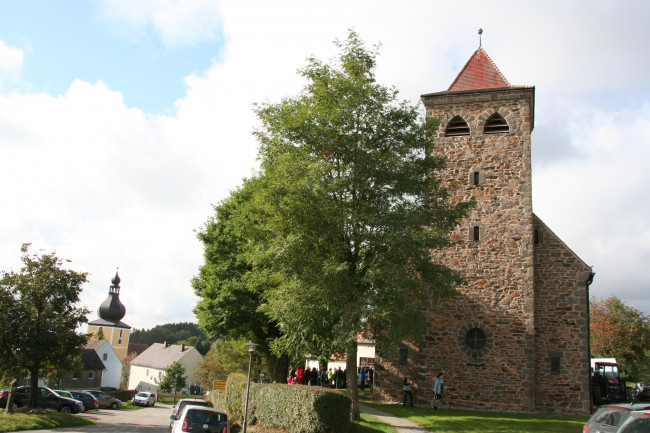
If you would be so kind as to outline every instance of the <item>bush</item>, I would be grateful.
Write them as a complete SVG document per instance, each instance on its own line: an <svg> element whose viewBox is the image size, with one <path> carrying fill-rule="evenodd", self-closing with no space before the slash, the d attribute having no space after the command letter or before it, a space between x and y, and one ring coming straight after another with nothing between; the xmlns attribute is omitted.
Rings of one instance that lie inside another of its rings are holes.
<svg viewBox="0 0 650 433"><path fill-rule="evenodd" d="M248 424L254 424L258 422L265 426L283 428L290 433L345 433L349 430L351 400L345 395L337 391L322 388L299 385L269 384L258 384L252 383L250 389L248 415ZM242 425L246 401L246 377L242 373L229 376L226 386L226 409L232 424Z"/></svg>

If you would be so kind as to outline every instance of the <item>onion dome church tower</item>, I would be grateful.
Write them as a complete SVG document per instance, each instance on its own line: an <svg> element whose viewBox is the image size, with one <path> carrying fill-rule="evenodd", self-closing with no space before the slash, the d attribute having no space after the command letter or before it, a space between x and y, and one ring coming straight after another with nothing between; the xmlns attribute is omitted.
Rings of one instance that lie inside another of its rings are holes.
<svg viewBox="0 0 650 433"><path fill-rule="evenodd" d="M89 322L88 329L88 333L94 338L103 338L109 342L122 362L126 358L131 327L121 321L125 315L126 309L119 298L120 284L121 280L117 272L112 280L107 299L101 304L98 310L99 319Z"/></svg>

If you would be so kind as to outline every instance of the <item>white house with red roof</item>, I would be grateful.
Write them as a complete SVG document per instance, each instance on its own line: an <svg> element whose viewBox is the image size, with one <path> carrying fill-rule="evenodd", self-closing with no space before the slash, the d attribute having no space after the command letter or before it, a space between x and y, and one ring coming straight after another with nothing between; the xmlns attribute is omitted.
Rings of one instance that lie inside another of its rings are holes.
<svg viewBox="0 0 650 433"><path fill-rule="evenodd" d="M185 367L186 377L186 389L197 382L194 374L203 358L197 349L193 346L179 345L171 345L166 342L164 343L154 343L138 356L131 361L130 366L131 366L129 379L128 389L140 391L145 391L158 392L158 384L162 379L164 375L164 370L171 366L174 362L178 362Z"/></svg>

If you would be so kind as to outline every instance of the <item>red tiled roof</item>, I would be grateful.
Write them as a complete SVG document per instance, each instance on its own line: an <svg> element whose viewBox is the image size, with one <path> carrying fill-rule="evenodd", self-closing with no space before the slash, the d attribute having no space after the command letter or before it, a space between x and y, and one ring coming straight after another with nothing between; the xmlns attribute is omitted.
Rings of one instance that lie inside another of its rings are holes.
<svg viewBox="0 0 650 433"><path fill-rule="evenodd" d="M493 88L511 87L506 79L483 49L478 49L470 58L447 91L458 91L473 90Z"/></svg>

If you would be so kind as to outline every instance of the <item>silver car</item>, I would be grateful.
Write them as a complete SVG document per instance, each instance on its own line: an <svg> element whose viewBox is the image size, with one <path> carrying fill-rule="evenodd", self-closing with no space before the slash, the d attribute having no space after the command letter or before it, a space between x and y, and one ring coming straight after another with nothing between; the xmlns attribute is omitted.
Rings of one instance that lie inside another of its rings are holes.
<svg viewBox="0 0 650 433"><path fill-rule="evenodd" d="M591 417L587 422L583 428L583 433L618 433L620 428L628 419L633 412L650 409L650 404L636 404L632 405L625 403L620 404L612 404L600 407Z"/></svg>
<svg viewBox="0 0 650 433"><path fill-rule="evenodd" d="M140 406L154 406L156 399L155 394L148 392L139 392L132 398L132 404Z"/></svg>

